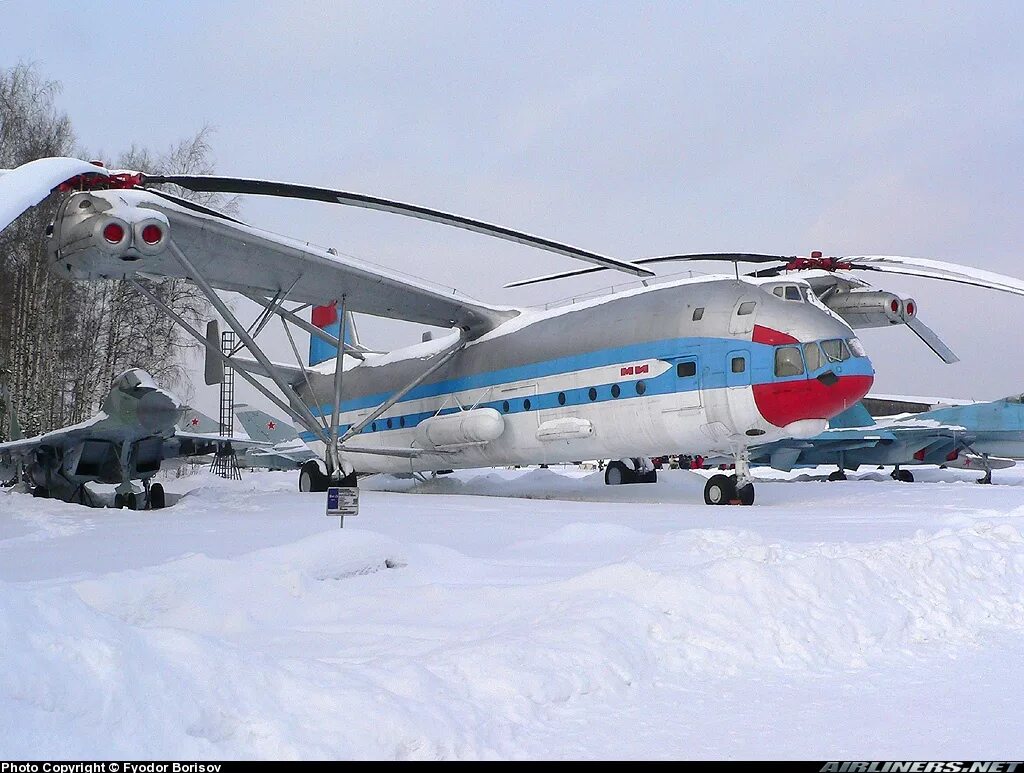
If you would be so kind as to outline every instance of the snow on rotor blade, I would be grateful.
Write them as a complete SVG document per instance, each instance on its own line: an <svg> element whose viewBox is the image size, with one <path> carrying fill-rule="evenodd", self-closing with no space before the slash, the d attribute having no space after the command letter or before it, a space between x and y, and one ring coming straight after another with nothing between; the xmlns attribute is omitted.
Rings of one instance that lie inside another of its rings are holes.
<svg viewBox="0 0 1024 773"><path fill-rule="evenodd" d="M29 162L14 169L8 170L0 177L0 231L4 230L25 211L45 200L58 185L78 175L88 174L108 176L108 170L78 159L62 157L51 157Z"/></svg>
<svg viewBox="0 0 1024 773"><path fill-rule="evenodd" d="M195 191L259 195L312 200L358 207L430 221L518 243L592 263L605 268L617 270L641 276L654 276L653 272L639 267L629 262L591 252L550 240L481 221L420 206L362 194L302 185L260 180L211 176L147 176L144 182L152 184L170 183Z"/></svg>
<svg viewBox="0 0 1024 773"><path fill-rule="evenodd" d="M632 261L632 265L637 266L671 262L712 261L763 263L765 262L785 262L791 258L781 256L744 253L701 253L673 255L645 258ZM588 274L604 270L604 267L593 267L559 272L551 274L512 282L504 285L504 288L512 288Z"/></svg>
<svg viewBox="0 0 1024 773"><path fill-rule="evenodd" d="M873 256L845 256L841 259L852 263L855 268L955 282L1024 296L1024 280L1013 277L968 266L933 260L909 257L872 255Z"/></svg>
<svg viewBox="0 0 1024 773"><path fill-rule="evenodd" d="M948 365L960 361L956 354L924 323L917 316L908 316L904 311L903 318L908 328L916 335L937 355Z"/></svg>

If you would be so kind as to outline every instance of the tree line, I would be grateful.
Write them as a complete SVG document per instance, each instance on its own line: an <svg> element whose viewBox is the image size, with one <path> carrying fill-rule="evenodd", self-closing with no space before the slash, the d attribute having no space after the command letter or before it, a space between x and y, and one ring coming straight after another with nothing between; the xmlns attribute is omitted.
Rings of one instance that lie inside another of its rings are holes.
<svg viewBox="0 0 1024 773"><path fill-rule="evenodd" d="M125 281L82 282L64 279L48 270L43 234L58 205L51 199L25 213L0 235L0 387L0 416L0 440L6 439L8 410L13 408L27 436L81 421L96 413L114 378L129 367L143 367L162 385L175 389L186 399L192 390L182 365L184 350L192 346L191 340ZM34 65L22 64L0 71L0 168L12 168L39 158L54 156L90 157L78 144L70 117L56 107L60 84L44 78ZM161 153L134 145L106 163L117 168L143 170L152 174L209 174L213 172L208 126ZM180 279L147 283L152 291L180 314L195 324L207 315L207 302L194 286ZM188 196L206 204L233 212L237 203L215 196ZM173 188L176 196L190 193ZM11 404L4 404L5 391Z"/></svg>

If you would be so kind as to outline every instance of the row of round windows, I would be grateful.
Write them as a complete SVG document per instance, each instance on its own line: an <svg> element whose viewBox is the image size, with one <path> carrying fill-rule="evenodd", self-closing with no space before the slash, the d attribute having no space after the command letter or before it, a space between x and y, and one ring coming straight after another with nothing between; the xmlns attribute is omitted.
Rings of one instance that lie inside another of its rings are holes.
<svg viewBox="0 0 1024 773"><path fill-rule="evenodd" d="M643 395L646 391L646 385L644 381L640 380L635 383L634 387L637 395ZM611 398L617 398L621 396L622 390L619 384L613 384L610 389ZM600 395L596 387L591 387L588 391L588 397L591 402L596 401ZM558 392L557 399L559 405L564 406L568 400L565 392ZM531 399L525 398L522 404L523 410L530 411L533 405ZM502 412L509 413L512 409L512 404L507 400L502 403Z"/></svg>
<svg viewBox="0 0 1024 773"><path fill-rule="evenodd" d="M371 422L371 432L385 429L402 428L406 426L405 416ZM634 383L634 388L637 395L643 395L646 391L646 383L641 380ZM617 384L613 384L610 389L611 398L619 398L622 392L621 387ZM591 387L588 391L589 401L596 401L599 396L597 388ZM558 405L564 406L568 400L564 391L557 394ZM528 411L534 406L530 398L525 398L522 403L523 410ZM513 405L507 400L502 403L502 413L510 413Z"/></svg>

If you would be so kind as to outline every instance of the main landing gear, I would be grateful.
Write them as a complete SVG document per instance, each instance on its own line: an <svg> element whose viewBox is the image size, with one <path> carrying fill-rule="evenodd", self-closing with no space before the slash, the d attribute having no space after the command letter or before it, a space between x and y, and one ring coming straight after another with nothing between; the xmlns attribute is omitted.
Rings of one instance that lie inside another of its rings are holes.
<svg viewBox="0 0 1024 773"><path fill-rule="evenodd" d="M722 474L716 474L707 481L704 492L705 503L711 505L724 505L729 504L752 505L755 498L754 485L749 482L738 485L738 475L727 476Z"/></svg>
<svg viewBox="0 0 1024 773"><path fill-rule="evenodd" d="M115 493L113 506L118 509L125 508L132 510L156 510L166 508L166 496L162 484L158 483L147 484L145 490L139 493L129 490Z"/></svg>
<svg viewBox="0 0 1024 773"><path fill-rule="evenodd" d="M605 485L621 485L641 483L657 483L657 471L646 459L638 458L633 458L628 460L616 460L610 461L605 469Z"/></svg>
<svg viewBox="0 0 1024 773"><path fill-rule="evenodd" d="M914 482L914 475L908 470L901 469L898 464L890 474L890 475L893 480L908 483Z"/></svg>
<svg viewBox="0 0 1024 773"><path fill-rule="evenodd" d="M332 483L331 477L321 470L320 464L315 460L309 460L303 464L299 471L298 488L300 492L326 492L331 485L343 487L355 487L357 483L357 477L354 471Z"/></svg>

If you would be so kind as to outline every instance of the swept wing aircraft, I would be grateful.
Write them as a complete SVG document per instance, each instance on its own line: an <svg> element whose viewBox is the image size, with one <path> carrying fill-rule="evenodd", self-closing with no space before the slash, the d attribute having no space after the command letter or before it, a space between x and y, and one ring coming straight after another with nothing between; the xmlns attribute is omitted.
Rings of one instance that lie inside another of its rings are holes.
<svg viewBox="0 0 1024 773"><path fill-rule="evenodd" d="M652 273L642 266L436 210L342 191L235 178L160 176L108 171L70 159L43 159L0 177L0 187L31 188L8 207L0 194L0 227L53 189L63 197L48 237L54 271L74 279L126 279L147 299L161 305L138 277L183 277L196 284L239 337L255 360L230 359L228 364L296 422L325 457L326 473L309 461L300 472L300 488L324 488L330 478L354 485L356 472L404 472L596 458L628 459L686 448L698 453L726 452L738 459L736 477L714 476L704 491L707 503L754 501L748 463L750 445L784 438L813 436L868 391L874 372L850 325L821 302L804 279L719 276L652 284L555 309L521 309L482 303L455 292L300 241L275 235L175 197L154 186L170 183L191 189L305 198L417 217L513 241L640 276ZM217 294L217 289L242 293L285 321L336 347L334 359L285 367L272 361ZM382 355L348 344L345 326L351 312L363 312L453 329L449 335ZM607 482L636 482L636 465L612 462ZM163 307L216 358L223 357L214 342ZM282 396L276 395L256 377L270 377ZM308 305L315 305L312 322L299 316ZM325 332L331 321L340 326L338 336Z"/></svg>
<svg viewBox="0 0 1024 773"><path fill-rule="evenodd" d="M150 482L165 459L209 454L228 441L248 445L245 439L223 438L214 433L178 428L186 409L172 393L158 386L145 370L132 369L119 376L105 399L100 413L87 421L37 436L0 443L0 480L27 479L35 496L59 498L65 501L99 507L102 503L85 485L91 483L117 484L114 506L134 509L160 509L166 504L162 484Z"/></svg>
<svg viewBox="0 0 1024 773"><path fill-rule="evenodd" d="M802 466L835 465L838 469L829 476L831 480L845 479L845 470L856 470L861 466L893 465L892 478L907 482L914 481L912 472L903 467L922 465L936 465L965 469L975 469L984 474L979 483L991 483L993 470L1013 466L1015 459L1024 459L1024 395L1014 395L997 401L944 406L917 413L872 417L862 402L829 421L831 427L819 435L808 439L778 441L751 449L751 462L785 471Z"/></svg>

